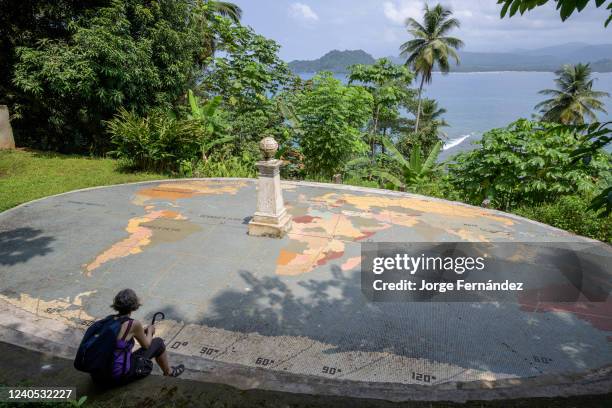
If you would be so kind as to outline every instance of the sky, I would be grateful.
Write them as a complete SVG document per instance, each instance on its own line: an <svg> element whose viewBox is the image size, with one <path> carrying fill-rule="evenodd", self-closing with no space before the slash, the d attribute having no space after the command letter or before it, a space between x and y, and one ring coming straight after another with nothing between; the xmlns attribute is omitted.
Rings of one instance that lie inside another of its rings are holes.
<svg viewBox="0 0 612 408"><path fill-rule="evenodd" d="M282 47L280 54L287 62L296 59L315 59L334 49L362 49L377 57L397 55L399 46L410 38L403 25L406 18L411 17L421 20L424 2L418 0L232 0L243 9L243 24L253 27L255 31L280 43ZM604 29L604 21L608 14L603 8L598 9L590 5L580 13L575 13L565 22L561 22L552 0L547 5L528 12L523 16L501 19L499 15L501 7L495 0L441 0L442 4L452 9L455 15L461 22L461 28L451 34L462 39L466 45L464 51L511 51L517 49L530 49L572 42L581 42L596 44L612 42L612 27ZM430 5L437 4L430 0Z"/></svg>

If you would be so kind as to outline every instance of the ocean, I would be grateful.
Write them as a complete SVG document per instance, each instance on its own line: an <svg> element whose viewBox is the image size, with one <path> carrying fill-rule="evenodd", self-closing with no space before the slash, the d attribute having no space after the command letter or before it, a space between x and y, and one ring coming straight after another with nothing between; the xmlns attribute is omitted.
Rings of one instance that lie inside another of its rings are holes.
<svg viewBox="0 0 612 408"><path fill-rule="evenodd" d="M469 150L472 142L479 139L484 132L494 128L503 127L520 118L530 119L535 112L534 106L546 97L538 94L541 89L554 88L555 74L550 72L483 72L481 73L450 73L446 75L434 73L432 83L423 88L425 96L437 100L439 105L447 110L444 117L450 126L442 130L446 134L444 150L439 159L443 160L460 151ZM612 96L612 73L594 73L594 89L609 92ZM604 98L608 114L598 114L599 121L612 121L612 98ZM314 74L300 74L303 79L311 78ZM338 73L336 77L346 82L346 76Z"/></svg>

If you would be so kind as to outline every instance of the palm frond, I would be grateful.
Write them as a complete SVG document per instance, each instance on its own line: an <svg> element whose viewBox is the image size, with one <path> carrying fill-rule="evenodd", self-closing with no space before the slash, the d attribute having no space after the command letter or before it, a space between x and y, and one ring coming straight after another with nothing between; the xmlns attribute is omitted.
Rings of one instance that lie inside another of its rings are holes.
<svg viewBox="0 0 612 408"><path fill-rule="evenodd" d="M555 79L556 89L546 89L539 92L540 94L551 96L551 98L537 104L535 108L540 110L543 115L543 120L566 124L579 124L584 123L585 118L592 121L597 121L595 111L601 112L605 105L598 99L609 96L606 92L592 90L594 81L591 77L592 72L589 64L577 64L575 65L565 65L556 71L557 78Z"/></svg>
<svg viewBox="0 0 612 408"><path fill-rule="evenodd" d="M230 19L236 23L239 23L242 17L242 9L237 5L233 3L229 2L212 0L208 0L208 4L210 4L213 10L218 14L222 16Z"/></svg>
<svg viewBox="0 0 612 408"><path fill-rule="evenodd" d="M460 23L458 19L454 18L451 18L447 20L442 22L436 30L436 32L437 36L441 37L445 35L447 33L456 28L460 28Z"/></svg>

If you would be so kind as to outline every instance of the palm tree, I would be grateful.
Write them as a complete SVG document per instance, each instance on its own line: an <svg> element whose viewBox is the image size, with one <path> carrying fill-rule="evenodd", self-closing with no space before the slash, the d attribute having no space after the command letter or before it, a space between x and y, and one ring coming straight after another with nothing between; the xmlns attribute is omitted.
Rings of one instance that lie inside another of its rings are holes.
<svg viewBox="0 0 612 408"><path fill-rule="evenodd" d="M236 23L240 22L242 15L242 10L239 6L235 4L230 2L211 0L206 0L212 7L215 13L230 19Z"/></svg>
<svg viewBox="0 0 612 408"><path fill-rule="evenodd" d="M459 65L459 57L456 50L462 47L463 43L460 39L446 36L452 29L460 27L460 22L451 16L453 12L439 4L432 8L426 5L424 11L424 20L423 25L412 18L408 18L405 23L408 32L415 38L400 45L401 57L407 57L405 65L412 67L417 74L421 76L421 81L418 94L418 105L416 119L415 132L418 132L421 109L422 90L425 83L431 83L433 67L437 64L442 73L449 73L449 57L454 58Z"/></svg>
<svg viewBox="0 0 612 408"><path fill-rule="evenodd" d="M592 121L597 121L595 111L607 113L602 102L598 99L611 96L606 92L596 91L592 89L594 79L591 78L591 69L589 64L579 64L575 65L564 65L560 70L556 71L557 77L555 80L557 89L546 89L538 92L543 95L550 95L552 97L536 105L534 109L539 109L543 121L554 122L569 125L579 125L585 123L585 116Z"/></svg>
<svg viewBox="0 0 612 408"><path fill-rule="evenodd" d="M420 114L421 116L421 128L428 130L424 133L429 133L433 136L439 137L445 135L438 128L449 126L442 116L447 112L446 109L439 107L438 102L432 99L425 99L422 101Z"/></svg>
<svg viewBox="0 0 612 408"><path fill-rule="evenodd" d="M441 170L441 166L437 160L442 149L442 142L437 142L423 155L421 145L414 145L407 158L399 151L390 138L384 137L380 140L384 146L386 151L385 156L392 164L378 162L374 164L366 157L360 157L347 163L345 169L345 173L350 177L369 181L378 180L381 185L388 183L401 190L422 185L430 181L433 176Z"/></svg>
<svg viewBox="0 0 612 408"><path fill-rule="evenodd" d="M420 146L423 153L429 151L435 144L447 136L442 130L443 127L449 126L443 116L447 111L439 106L438 102L432 99L423 98L420 109L419 133L414 131L415 124L415 120L411 119L407 120L407 128L397 142L396 146L404 155L409 155L412 150L415 146ZM417 116L417 107L414 103L409 106L410 112Z"/></svg>
<svg viewBox="0 0 612 408"><path fill-rule="evenodd" d="M199 62L202 63L207 60L207 58L214 55L217 47L215 33L210 27L210 26L215 15L219 15L228 18L238 25L242 16L242 9L236 4L229 2L213 0L202 0L201 4L207 5L208 9L201 23L207 25L207 29L204 30L205 34L204 34L202 51L199 57Z"/></svg>

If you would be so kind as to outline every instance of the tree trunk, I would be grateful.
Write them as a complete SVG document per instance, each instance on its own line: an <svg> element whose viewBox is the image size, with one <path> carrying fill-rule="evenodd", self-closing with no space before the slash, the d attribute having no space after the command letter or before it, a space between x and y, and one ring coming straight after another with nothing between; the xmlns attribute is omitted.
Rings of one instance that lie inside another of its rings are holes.
<svg viewBox="0 0 612 408"><path fill-rule="evenodd" d="M376 109L374 120L374 125L373 134L371 140L371 158L372 162L374 162L375 150L375 141L376 135L378 131L378 124L380 109L380 105L378 105Z"/></svg>
<svg viewBox="0 0 612 408"><path fill-rule="evenodd" d="M418 98L418 103L416 119L415 126L415 133L418 133L420 117L421 109L422 95L422 91L424 84L425 77L423 74L422 77L419 89Z"/></svg>
<svg viewBox="0 0 612 408"><path fill-rule="evenodd" d="M382 152L383 156L386 152L384 141L384 140L386 136L386 126L383 130L383 134L382 135L383 141L381 145Z"/></svg>

